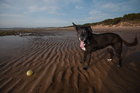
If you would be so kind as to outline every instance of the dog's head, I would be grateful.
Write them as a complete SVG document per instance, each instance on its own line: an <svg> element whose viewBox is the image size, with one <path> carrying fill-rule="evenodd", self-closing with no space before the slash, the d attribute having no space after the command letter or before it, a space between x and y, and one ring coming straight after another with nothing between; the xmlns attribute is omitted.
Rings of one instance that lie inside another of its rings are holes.
<svg viewBox="0 0 140 93"><path fill-rule="evenodd" d="M92 30L90 26L77 26L76 24L72 23L75 28L77 32L77 35L80 41L84 42L85 45L89 39L90 40L92 37Z"/></svg>

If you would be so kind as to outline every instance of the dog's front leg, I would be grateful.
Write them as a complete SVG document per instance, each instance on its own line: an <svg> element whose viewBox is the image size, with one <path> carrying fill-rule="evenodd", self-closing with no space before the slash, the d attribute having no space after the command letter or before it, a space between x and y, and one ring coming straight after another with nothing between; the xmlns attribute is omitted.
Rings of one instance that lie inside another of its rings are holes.
<svg viewBox="0 0 140 93"><path fill-rule="evenodd" d="M84 51L84 55L83 60L79 63L84 63L86 60L87 53L88 52Z"/></svg>
<svg viewBox="0 0 140 93"><path fill-rule="evenodd" d="M87 65L82 69L87 70L90 64L91 57L91 53L87 53Z"/></svg>

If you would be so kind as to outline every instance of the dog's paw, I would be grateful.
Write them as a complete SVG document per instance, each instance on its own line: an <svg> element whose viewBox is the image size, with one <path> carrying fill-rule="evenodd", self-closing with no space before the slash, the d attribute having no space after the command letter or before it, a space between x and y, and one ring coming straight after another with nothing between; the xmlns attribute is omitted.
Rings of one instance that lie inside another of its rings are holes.
<svg viewBox="0 0 140 93"><path fill-rule="evenodd" d="M89 68L85 67L82 69L86 70Z"/></svg>
<svg viewBox="0 0 140 93"><path fill-rule="evenodd" d="M112 61L112 59L107 59L107 61Z"/></svg>
<svg viewBox="0 0 140 93"><path fill-rule="evenodd" d="M84 63L84 61L79 62L82 63Z"/></svg>
<svg viewBox="0 0 140 93"><path fill-rule="evenodd" d="M120 68L122 66L118 65L116 66Z"/></svg>
<svg viewBox="0 0 140 93"><path fill-rule="evenodd" d="M82 69L87 70L89 66L87 65Z"/></svg>

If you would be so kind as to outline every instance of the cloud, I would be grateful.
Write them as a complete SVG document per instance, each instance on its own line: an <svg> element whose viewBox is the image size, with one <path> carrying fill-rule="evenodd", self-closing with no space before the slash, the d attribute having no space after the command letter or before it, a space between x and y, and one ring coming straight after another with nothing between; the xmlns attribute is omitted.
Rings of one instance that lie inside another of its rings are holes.
<svg viewBox="0 0 140 93"><path fill-rule="evenodd" d="M107 14L102 14L100 15L93 15L86 18L85 17L85 22L97 22L102 21L110 16Z"/></svg>
<svg viewBox="0 0 140 93"><path fill-rule="evenodd" d="M29 12L34 13L32 12L37 12L46 10L48 8L44 6L43 7L39 7L36 5L31 6L29 8Z"/></svg>
<svg viewBox="0 0 140 93"><path fill-rule="evenodd" d="M67 15L65 14L57 11L61 8L54 6L44 6L40 7L35 5L36 6L31 6L27 9L30 11L26 12L23 12L27 14L30 13L43 12L47 14L61 15Z"/></svg>
<svg viewBox="0 0 140 93"><path fill-rule="evenodd" d="M92 9L89 13L89 15L101 15L103 13L101 11L93 10Z"/></svg>
<svg viewBox="0 0 140 93"><path fill-rule="evenodd" d="M110 15L101 11L93 9L94 10L89 11L89 16L84 19L86 22L98 22L110 17Z"/></svg>
<svg viewBox="0 0 140 93"><path fill-rule="evenodd" d="M34 4L28 5L26 10L28 11L23 11L28 14L31 13L42 12L48 14L61 15L67 15L65 14L60 12L61 8L61 4L58 4L60 3L56 0L44 0L40 3L37 3L37 2Z"/></svg>
<svg viewBox="0 0 140 93"><path fill-rule="evenodd" d="M49 19L45 18L40 18L36 20L33 21L36 23L40 23L45 24L46 22L49 23L64 23L68 22L62 19L53 18Z"/></svg>
<svg viewBox="0 0 140 93"><path fill-rule="evenodd" d="M125 1L127 0L122 1L118 1L114 0L115 1L111 0L113 1L103 0L93 0L93 7L99 10L111 12L120 12L124 11L125 12L131 10L133 10L131 9L135 7L135 3L136 4L139 2L140 3L138 0L131 0Z"/></svg>
<svg viewBox="0 0 140 93"><path fill-rule="evenodd" d="M102 5L103 10L104 9L108 9L112 11L116 11L120 10L121 6L120 8L120 5L111 3L109 3Z"/></svg>
<svg viewBox="0 0 140 93"><path fill-rule="evenodd" d="M23 27L25 24L24 25L25 21L26 20L20 19L17 20L13 19L4 19L6 20L1 20L0 25L0 27L9 27L7 28L12 27ZM26 27L26 26L25 25L25 27Z"/></svg>
<svg viewBox="0 0 140 93"><path fill-rule="evenodd" d="M82 0L59 0L65 2L66 3L73 2L74 3L78 2L82 2Z"/></svg>
<svg viewBox="0 0 140 93"><path fill-rule="evenodd" d="M51 18L50 23L66 23L68 21L56 19L52 19Z"/></svg>
<svg viewBox="0 0 140 93"><path fill-rule="evenodd" d="M9 8L10 6L10 5L3 3L1 3L0 6L0 8Z"/></svg>
<svg viewBox="0 0 140 93"><path fill-rule="evenodd" d="M112 12L116 12L117 11L118 12L123 11L127 12L126 11L132 10L131 9L130 5L132 4L127 4L130 2L123 2L125 3L121 2L123 3L109 3L102 5L102 9L104 9L108 10Z"/></svg>
<svg viewBox="0 0 140 93"><path fill-rule="evenodd" d="M24 17L24 15L18 14L0 14L1 17Z"/></svg>
<svg viewBox="0 0 140 93"><path fill-rule="evenodd" d="M79 6L75 6L75 9L82 9L84 7Z"/></svg>

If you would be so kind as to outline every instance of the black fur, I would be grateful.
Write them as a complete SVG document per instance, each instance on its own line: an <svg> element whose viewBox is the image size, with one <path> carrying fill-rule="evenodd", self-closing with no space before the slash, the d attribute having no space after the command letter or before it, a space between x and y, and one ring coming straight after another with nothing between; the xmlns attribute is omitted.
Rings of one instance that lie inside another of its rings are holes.
<svg viewBox="0 0 140 93"><path fill-rule="evenodd" d="M125 41L118 35L114 33L108 33L98 34L94 34L93 35L92 30L90 26L77 26L76 24L72 23L74 26L77 32L77 35L80 41L83 41L85 45L84 46L86 50L84 52L84 57L82 61L80 62L83 63L86 61L87 58L87 63L86 67L83 68L86 70L87 70L89 66L91 57L91 53L100 49L102 49L108 46L112 46L112 48L109 48L107 49L110 54L110 58L111 60L114 56L114 51L119 59L119 63L118 67L121 67L122 65L121 60L122 62L121 52L122 54L122 47L123 41L125 45L128 46L135 46L138 42L137 37L135 37L134 41L131 43L129 43Z"/></svg>

